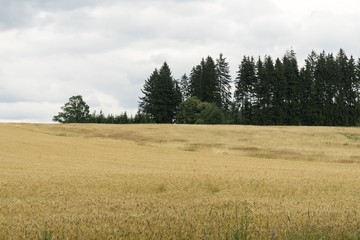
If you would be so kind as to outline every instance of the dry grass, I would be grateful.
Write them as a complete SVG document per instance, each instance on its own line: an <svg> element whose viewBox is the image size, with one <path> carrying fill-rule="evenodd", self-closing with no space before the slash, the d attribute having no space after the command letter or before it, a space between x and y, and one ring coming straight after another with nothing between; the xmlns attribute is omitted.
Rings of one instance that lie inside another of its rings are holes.
<svg viewBox="0 0 360 240"><path fill-rule="evenodd" d="M249 239L360 239L360 128L215 126L157 125L56 125L0 124L0 239Z"/></svg>

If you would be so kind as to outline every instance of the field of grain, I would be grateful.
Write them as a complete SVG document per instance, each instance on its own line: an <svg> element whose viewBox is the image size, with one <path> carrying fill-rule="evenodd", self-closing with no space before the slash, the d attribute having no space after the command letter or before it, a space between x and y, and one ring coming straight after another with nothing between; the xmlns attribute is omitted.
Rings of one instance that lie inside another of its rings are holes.
<svg viewBox="0 0 360 240"><path fill-rule="evenodd" d="M360 239L360 128L219 126L183 125L47 125L25 124L0 124L0 239Z"/></svg>

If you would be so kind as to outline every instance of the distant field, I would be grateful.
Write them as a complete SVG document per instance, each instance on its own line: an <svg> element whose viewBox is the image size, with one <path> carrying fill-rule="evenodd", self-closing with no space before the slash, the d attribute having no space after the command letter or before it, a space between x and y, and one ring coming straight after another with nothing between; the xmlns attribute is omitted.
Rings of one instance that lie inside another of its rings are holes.
<svg viewBox="0 0 360 240"><path fill-rule="evenodd" d="M316 127L278 127L171 125L60 125L0 124L0 239L312 239L360 239L360 128Z"/></svg>

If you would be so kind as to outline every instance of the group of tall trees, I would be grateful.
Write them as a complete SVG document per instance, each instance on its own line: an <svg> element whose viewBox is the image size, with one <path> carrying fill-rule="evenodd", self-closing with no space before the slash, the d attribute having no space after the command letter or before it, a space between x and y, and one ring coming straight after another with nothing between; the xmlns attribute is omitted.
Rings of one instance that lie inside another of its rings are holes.
<svg viewBox="0 0 360 240"><path fill-rule="evenodd" d="M146 83L144 90L145 97L141 99L140 106L148 106L140 109L154 118L155 122L164 122L150 109L149 105L154 108L162 108L171 107L172 110L165 122L192 123L217 123L221 122L239 124L274 125L309 125L352 126L360 123L360 60L356 61L353 57L347 57L342 48L336 56L332 54L311 52L306 60L304 67L299 67L294 50L287 51L283 58L274 60L269 56L255 60L253 57L244 56L239 66L234 83L235 88L232 99L231 84L231 78L228 63L222 54L215 61L210 56L202 60L199 65L192 68L189 77L185 74L177 82L167 73L168 82L172 84L172 90L166 91L172 105L167 105L164 94L160 94L162 103L161 105L152 104L148 97L150 93L155 96L157 91L163 91L161 83L158 88L147 88L154 74L150 78ZM219 115L216 107L221 110L223 117ZM215 105L206 107L202 102ZM205 107L207 114L202 113ZM165 62L164 67L169 68ZM206 119L202 116L210 116ZM211 121L212 117L217 121Z"/></svg>
<svg viewBox="0 0 360 240"><path fill-rule="evenodd" d="M360 124L360 58L357 62L352 56L348 57L342 49L336 55L332 54L311 52L305 61L304 66L299 67L294 50L287 51L283 58L274 60L269 56L255 60L252 56L244 56L239 66L235 80L231 80L229 64L221 53L216 60L209 56L191 69L189 76L184 74L179 81L173 78L170 68L166 62L159 69L155 69L145 82L139 104L139 110L135 117L128 117L126 113L104 116L102 112L89 114L89 108L79 95L72 97L53 120L60 122L123 123L194 123L217 124L221 123L240 124L273 125L310 125L351 126ZM231 86L235 87L233 92Z"/></svg>
<svg viewBox="0 0 360 240"><path fill-rule="evenodd" d="M254 58L244 57L240 65L235 84L235 91L234 95L236 107L239 111L235 122L245 124L272 125L310 125L351 126L359 124L360 110L359 98L360 90L360 59L357 63L353 57L347 57L344 51L340 50L336 56L323 52L318 54L313 51L305 61L305 65L299 68L294 51L288 51L282 60L278 59L274 61L268 56L263 60L259 59L255 62Z"/></svg>
<svg viewBox="0 0 360 240"><path fill-rule="evenodd" d="M181 78L180 81L173 79L170 69L166 61L159 70L155 69L151 75L146 81L142 91L144 96L140 98L140 111L150 115L155 122L160 123L171 123L175 122L182 123L222 123L224 118L223 115L229 111L231 103L231 78L229 72L229 65L221 53L219 57L215 62L209 55L206 59L202 59L199 65L192 68L189 78L185 73Z"/></svg>

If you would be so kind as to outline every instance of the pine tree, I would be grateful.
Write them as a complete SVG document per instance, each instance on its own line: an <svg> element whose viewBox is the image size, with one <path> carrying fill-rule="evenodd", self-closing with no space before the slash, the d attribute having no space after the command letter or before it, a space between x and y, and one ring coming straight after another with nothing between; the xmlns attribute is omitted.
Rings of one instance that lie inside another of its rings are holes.
<svg viewBox="0 0 360 240"><path fill-rule="evenodd" d="M284 73L283 64L279 58L278 58L275 63L274 72L275 77L274 78L273 90L272 105L273 105L272 110L273 122L277 125L284 125L286 122L287 114L285 110L285 100L287 85L286 79Z"/></svg>
<svg viewBox="0 0 360 240"><path fill-rule="evenodd" d="M217 69L214 61L209 55L206 59L202 59L200 64L193 68L190 74L189 84L190 96L195 97L204 102L214 103L220 107L222 103L221 98L220 86L218 80Z"/></svg>
<svg viewBox="0 0 360 240"><path fill-rule="evenodd" d="M219 90L218 92L219 87L217 74L216 67L215 63L212 57L208 56L205 61L203 66L202 79L202 98L200 98L200 100L205 102L214 103L219 107L221 106L221 98Z"/></svg>
<svg viewBox="0 0 360 240"><path fill-rule="evenodd" d="M198 65L192 68L190 75L189 82L189 91L190 97L198 97L196 98L201 99L203 98L202 93L202 80L203 68L202 66L204 62L204 59L202 59L202 64L200 65Z"/></svg>
<svg viewBox="0 0 360 240"><path fill-rule="evenodd" d="M190 97L191 96L191 92L189 80L188 76L185 74L181 77L180 82L180 89L182 96L182 100L184 101Z"/></svg>
<svg viewBox="0 0 360 240"><path fill-rule="evenodd" d="M335 61L336 65L335 69L338 70L335 72L336 76L335 89L336 89L334 98L335 100L335 114L334 125L348 125L347 105L346 100L346 84L348 76L348 58L345 53L341 48L339 52L337 55Z"/></svg>
<svg viewBox="0 0 360 240"><path fill-rule="evenodd" d="M356 77L356 69L355 62L352 56L349 60L344 51L341 48L338 54L336 60L338 71L337 92L335 97L336 101L337 111L336 110L337 116L337 125L353 125L357 122L355 109L356 101L356 93L353 82L355 81Z"/></svg>
<svg viewBox="0 0 360 240"><path fill-rule="evenodd" d="M254 87L256 80L255 66L254 59L244 56L243 60L239 66L239 71L238 69L235 85L235 90L234 95L235 101L237 105L240 110L240 118L239 122L243 124L251 124L253 117L253 104L255 100L254 91Z"/></svg>
<svg viewBox="0 0 360 240"><path fill-rule="evenodd" d="M159 83L159 73L157 69L155 69L148 79L145 82L143 89L141 90L144 95L143 97L140 97L139 110L144 113L148 114L152 117L154 118L157 113L157 99L160 97L158 93ZM139 115L140 117L140 112Z"/></svg>
<svg viewBox="0 0 360 240"><path fill-rule="evenodd" d="M355 78L353 87L356 95L356 119L355 125L358 125L360 122L360 58L359 58L357 63L356 72L356 78Z"/></svg>
<svg viewBox="0 0 360 240"><path fill-rule="evenodd" d="M323 52L317 56L315 60L314 79L314 87L313 102L312 102L314 110L314 125L325 125L325 121L326 115L328 111L326 108L327 105L330 110L332 103L331 101L330 104L326 104L326 92L327 59L326 54Z"/></svg>
<svg viewBox="0 0 360 240"><path fill-rule="evenodd" d="M216 68L218 80L218 85L217 83L218 88L216 91L217 93L215 94L220 95L221 101L221 106L220 106L223 111L223 112L227 112L230 110L231 100L231 78L230 73L229 64L230 63L226 62L226 58L224 58L222 53L220 53L219 57L216 61Z"/></svg>
<svg viewBox="0 0 360 240"><path fill-rule="evenodd" d="M261 125L264 124L264 102L265 95L267 90L264 85L265 80L263 64L263 63L259 56L257 63L256 61L256 79L254 83L254 97L255 95L253 106L253 118L251 124Z"/></svg>
<svg viewBox="0 0 360 240"><path fill-rule="evenodd" d="M316 63L317 59L317 55L313 50L312 52L305 61L305 66L301 69L300 74L301 83L300 88L300 102L301 108L300 112L301 120L302 125L315 125L315 120L314 95L315 73Z"/></svg>
<svg viewBox="0 0 360 240"><path fill-rule="evenodd" d="M283 59L283 64L284 74L287 84L287 91L285 96L286 104L286 113L287 117L286 124L291 125L300 125L300 103L299 90L300 84L299 71L296 58L295 52L292 50L286 52Z"/></svg>
<svg viewBox="0 0 360 240"><path fill-rule="evenodd" d="M153 118L156 123L171 123L175 120L176 112L181 100L181 96L179 88L176 82L171 75L171 71L167 63L165 62L158 72L156 68L147 81L145 81L143 92L144 96L140 98L140 102L139 106L141 111L149 115Z"/></svg>
<svg viewBox="0 0 360 240"><path fill-rule="evenodd" d="M258 124L266 125L270 125L274 124L272 113L273 109L273 105L272 98L273 100L274 83L274 79L275 73L274 68L274 64L270 56L265 58L264 63L262 63L260 58L257 65L257 69L258 73L257 74L258 78L257 83L257 96L258 108L257 106L258 111L258 115L257 120Z"/></svg>

